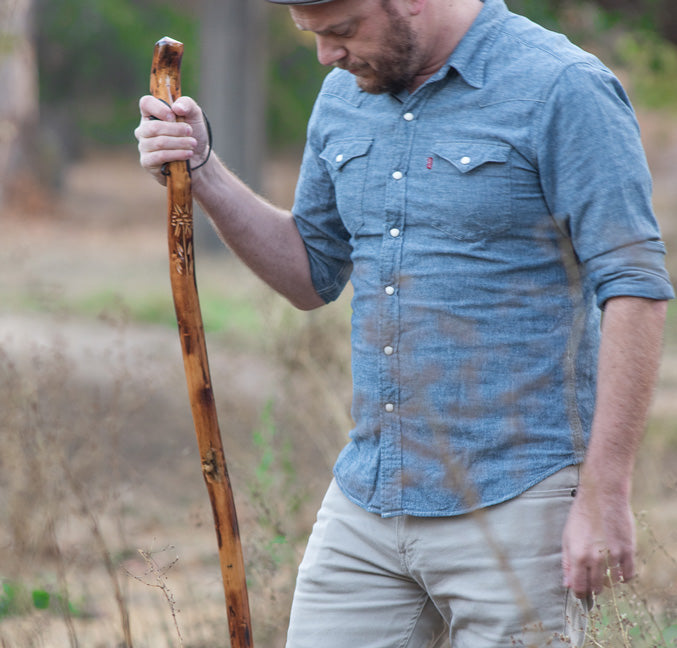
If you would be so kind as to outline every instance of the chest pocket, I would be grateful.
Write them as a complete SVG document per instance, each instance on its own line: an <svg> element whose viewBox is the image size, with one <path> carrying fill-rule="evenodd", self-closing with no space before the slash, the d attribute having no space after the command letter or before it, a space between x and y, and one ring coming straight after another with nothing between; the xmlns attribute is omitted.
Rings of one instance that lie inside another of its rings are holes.
<svg viewBox="0 0 677 648"><path fill-rule="evenodd" d="M348 232L354 234L364 222L362 206L363 195L367 176L368 162L368 154L373 141L371 138L334 140L321 152L320 157L325 161L334 185L337 208L340 216Z"/></svg>
<svg viewBox="0 0 677 648"><path fill-rule="evenodd" d="M511 147L505 144L480 141L456 141L452 142L437 142L432 149L434 155L430 188L439 207L432 220L432 225L457 239L471 241L490 238L508 230L511 226L510 157Z"/></svg>

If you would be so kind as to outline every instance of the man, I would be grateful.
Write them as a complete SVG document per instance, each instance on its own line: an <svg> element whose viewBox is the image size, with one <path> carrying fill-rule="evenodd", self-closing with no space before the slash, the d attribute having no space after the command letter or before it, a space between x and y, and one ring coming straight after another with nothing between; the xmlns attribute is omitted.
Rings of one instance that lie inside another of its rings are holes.
<svg viewBox="0 0 677 648"><path fill-rule="evenodd" d="M502 0L271 0L288 6L298 28L315 33L319 62L339 68L327 76L313 112L293 211L279 210L251 192L214 158L193 174L193 192L226 242L259 276L301 309L313 309L337 297L349 279L353 284L353 429L350 442L340 456L298 574L287 647L359 648L422 647L582 646L585 604L606 585L633 578L634 528L629 503L632 468L655 382L667 299L674 297L664 266L664 249L650 205L650 181L633 111L618 81L597 59L508 10ZM208 151L201 110L187 97L169 107L144 96L137 135L142 165L162 181L161 166L171 160L203 161Z"/></svg>

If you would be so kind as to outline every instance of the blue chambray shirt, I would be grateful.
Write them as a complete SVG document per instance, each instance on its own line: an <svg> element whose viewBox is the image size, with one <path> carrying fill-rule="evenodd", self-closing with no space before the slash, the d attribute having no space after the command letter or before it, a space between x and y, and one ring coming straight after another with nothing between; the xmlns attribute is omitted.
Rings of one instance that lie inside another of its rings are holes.
<svg viewBox="0 0 677 648"><path fill-rule="evenodd" d="M561 468L582 461L593 416L600 310L608 298L625 295L664 299L674 296L664 265L664 248L651 206L651 183L632 108L617 79L594 57L573 46L568 40L509 12L502 0L486 0L483 10L444 67L412 94L372 95L361 91L350 73L334 69L325 80L313 112L293 212L308 252L314 285L325 301L336 299L349 279L353 284L352 353L354 429L333 470L339 486L354 503L382 515L447 516L508 500Z"/></svg>

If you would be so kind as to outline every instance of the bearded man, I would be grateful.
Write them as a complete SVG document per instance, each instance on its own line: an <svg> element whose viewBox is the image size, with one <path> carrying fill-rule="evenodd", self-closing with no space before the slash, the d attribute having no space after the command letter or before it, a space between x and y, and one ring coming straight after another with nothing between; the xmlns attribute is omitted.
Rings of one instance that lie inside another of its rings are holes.
<svg viewBox="0 0 677 648"><path fill-rule="evenodd" d="M299 571L288 635L288 648L415 648L450 645L454 648L504 648L508 646L582 646L590 598L606 585L634 577L634 526L629 503L633 462L642 435L658 367L667 299L675 297L663 263L665 251L651 206L650 179L632 107L618 80L598 59L511 11L499 0L271 0L288 6L297 28L315 33L319 62L337 68L327 76L313 109L293 210L278 209L250 191L214 157L192 175L194 194L224 240L260 277L301 309L313 309L337 298L350 279L353 287L353 431L338 460ZM162 183L161 166L172 160L202 161L208 154L207 136L200 108L185 96L170 107L144 96L137 135L142 165Z"/></svg>

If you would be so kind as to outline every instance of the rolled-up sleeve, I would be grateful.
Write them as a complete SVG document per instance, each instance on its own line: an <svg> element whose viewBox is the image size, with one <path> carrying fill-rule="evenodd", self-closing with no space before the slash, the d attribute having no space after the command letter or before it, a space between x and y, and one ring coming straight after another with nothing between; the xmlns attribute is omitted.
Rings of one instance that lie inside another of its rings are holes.
<svg viewBox="0 0 677 648"><path fill-rule="evenodd" d="M551 213L561 231L570 238L585 281L594 292L600 308L610 297L633 296L660 300L674 298L674 291L665 267L665 249L651 203L652 182L641 141L637 121L626 94L615 76L605 68L585 63L568 66L554 82L534 132L534 142L543 190Z"/></svg>
<svg viewBox="0 0 677 648"><path fill-rule="evenodd" d="M314 131L314 124L318 118L319 106L316 105L308 126L308 136L303 158L292 211L300 234L304 242L308 255L313 283L318 295L328 303L338 298L350 277L352 270L350 237L343 224L337 209L334 187L324 162L317 152Z"/></svg>

